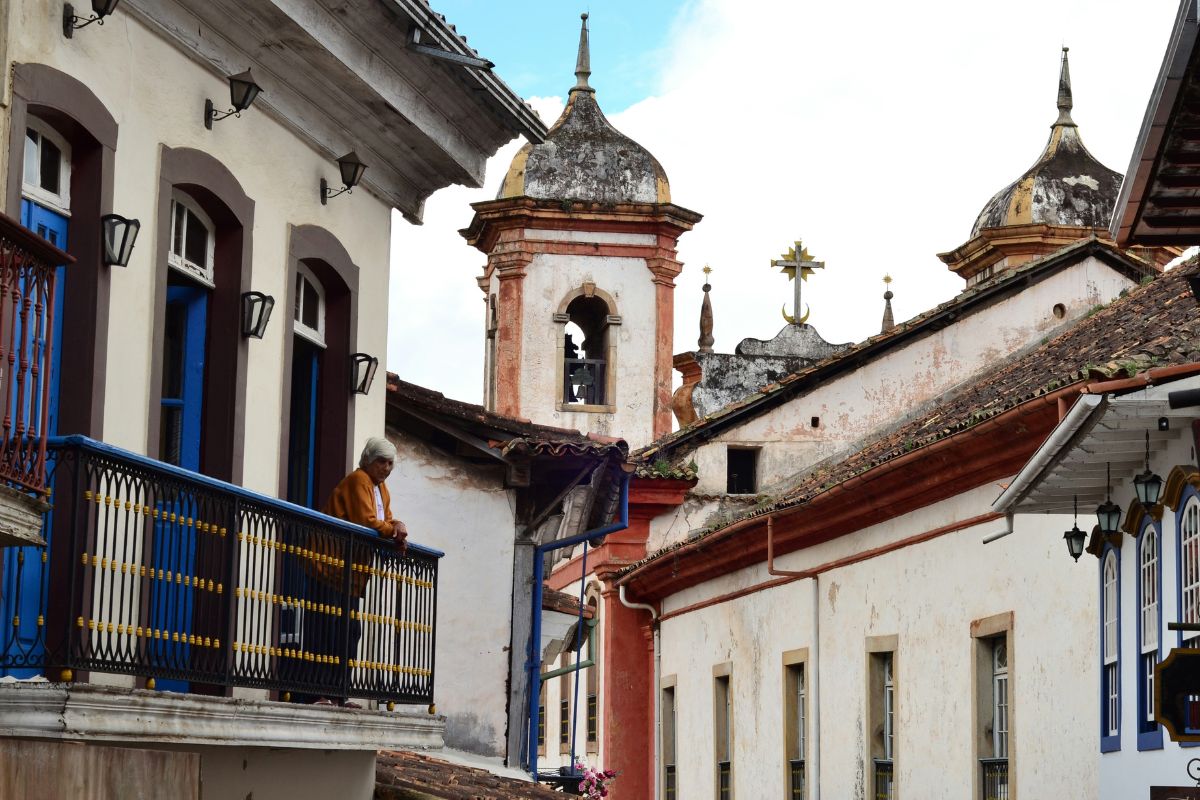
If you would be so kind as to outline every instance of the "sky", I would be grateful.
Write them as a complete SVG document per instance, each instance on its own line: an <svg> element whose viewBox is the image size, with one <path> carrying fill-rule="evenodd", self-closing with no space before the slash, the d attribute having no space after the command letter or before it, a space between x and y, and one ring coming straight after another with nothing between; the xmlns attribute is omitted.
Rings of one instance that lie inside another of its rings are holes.
<svg viewBox="0 0 1200 800"><path fill-rule="evenodd" d="M1008 0L1004 4L942 0L827 2L813 0L430 0L482 55L496 63L495 72L532 105L549 126L560 114L573 78L580 12L589 11L592 77L598 101L613 125L653 152L669 175L673 202L705 216L678 244L684 271L676 281L674 353L696 349L703 265L710 265L717 351L730 352L743 337L772 338L784 324L779 309L792 298L788 280L768 264L798 238L827 266L804 285L810 324L831 343L861 341L880 329L884 274L891 274L897 323L954 296L964 285L936 256L964 244L984 203L1037 161L1054 120L1061 47L1069 45L1075 120L1085 144L1101 163L1125 173L1171 30L1178 0ZM393 217L388 368L403 378L472 403L482 399L483 297L475 282L487 260L456 233L471 221L470 203L493 198L521 140L514 140L489 161L484 188L448 187L429 198L421 227Z"/></svg>

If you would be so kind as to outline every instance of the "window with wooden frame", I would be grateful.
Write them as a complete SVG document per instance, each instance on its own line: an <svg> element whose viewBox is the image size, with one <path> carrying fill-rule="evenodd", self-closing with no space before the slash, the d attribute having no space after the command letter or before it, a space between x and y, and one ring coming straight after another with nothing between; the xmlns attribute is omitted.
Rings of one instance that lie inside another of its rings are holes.
<svg viewBox="0 0 1200 800"><path fill-rule="evenodd" d="M663 773L663 789L662 796L663 800L678 800L677 790L676 717L676 689L673 677L667 680L670 682L661 689L661 708L662 740L661 744Z"/></svg>
<svg viewBox="0 0 1200 800"><path fill-rule="evenodd" d="M973 796L982 800L1008 800L1014 782L1012 778L1014 764L1011 758L1012 703L1010 689L1013 613L1007 612L971 622L974 650L974 697L972 702L975 730L973 749L978 763Z"/></svg>
<svg viewBox="0 0 1200 800"><path fill-rule="evenodd" d="M1179 545L1179 620L1184 623L1200 623L1200 501L1194 495L1187 500L1182 513L1179 516L1179 530L1177 538ZM1200 636L1199 631L1181 631L1179 635L1180 644Z"/></svg>
<svg viewBox="0 0 1200 800"><path fill-rule="evenodd" d="M802 800L807 797L806 774L808 700L808 687L806 669L807 650L785 652L783 667L784 715L785 797L791 800Z"/></svg>
<svg viewBox="0 0 1200 800"><path fill-rule="evenodd" d="M1139 750L1162 749L1162 729L1154 719L1154 669L1160 659L1161 595L1161 538L1154 522L1148 519L1137 541L1138 586L1137 601L1139 610L1137 631L1138 649L1138 704L1137 745Z"/></svg>
<svg viewBox="0 0 1200 800"><path fill-rule="evenodd" d="M870 732L867 757L869 773L871 777L870 790L875 800L892 800L894 796L894 768L896 737L895 723L896 717L896 696L895 649L898 637L892 636L868 637L867 688L867 714Z"/></svg>
<svg viewBox="0 0 1200 800"><path fill-rule="evenodd" d="M168 256L168 265L209 287L214 287L215 226L208 216L192 198L177 190L171 201L171 235Z"/></svg>
<svg viewBox="0 0 1200 800"><path fill-rule="evenodd" d="M714 667L714 684L713 698L714 720L713 730L714 736L715 782L717 800L730 800L733 796L732 773L733 738L733 723L731 681L731 672L729 664Z"/></svg>
<svg viewBox="0 0 1200 800"><path fill-rule="evenodd" d="M71 149L69 143L49 125L34 117L28 117L26 129L21 191L24 197L65 215L70 216Z"/></svg>
<svg viewBox="0 0 1200 800"><path fill-rule="evenodd" d="M325 293L320 281L316 277L304 264L297 264L295 280L295 306L293 310L293 327L295 334L305 338L321 348L325 348Z"/></svg>
<svg viewBox="0 0 1200 800"><path fill-rule="evenodd" d="M586 749L589 754L597 754L599 737L599 697L600 687L599 674L600 666L599 639L600 606L598 594L591 590L588 605L592 611L592 618L587 623L587 647L588 659L593 664L587 668L586 681Z"/></svg>
<svg viewBox="0 0 1200 800"><path fill-rule="evenodd" d="M1101 730L1101 752L1108 752L1120 750L1120 631L1119 608L1119 557L1117 549L1109 548L1103 556L1101 564L1101 683L1102 687Z"/></svg>
<svg viewBox="0 0 1200 800"><path fill-rule="evenodd" d="M540 681L539 704L539 718L537 732L537 751L539 756L546 756L547 708L547 681ZM547 671L543 665L541 671L543 674Z"/></svg>
<svg viewBox="0 0 1200 800"><path fill-rule="evenodd" d="M574 672L565 672L559 679L559 738L560 754L569 754L571 739L571 680ZM570 654L567 650L560 657L560 667L564 668L570 666Z"/></svg>

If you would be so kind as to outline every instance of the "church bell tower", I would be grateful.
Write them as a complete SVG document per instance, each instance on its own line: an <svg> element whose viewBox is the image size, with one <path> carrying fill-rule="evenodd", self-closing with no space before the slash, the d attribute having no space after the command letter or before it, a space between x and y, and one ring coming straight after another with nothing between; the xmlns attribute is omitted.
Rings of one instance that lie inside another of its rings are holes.
<svg viewBox="0 0 1200 800"><path fill-rule="evenodd" d="M538 423L621 437L637 448L671 431L671 389L674 280L683 267L676 254L677 239L700 220L700 215L671 203L669 182L661 165L647 150L615 129L602 113L588 80L591 75L587 16L583 15L574 84L563 112L542 143L527 143L515 156L496 200L473 204L474 218L462 235L489 258L478 282L486 297L485 407Z"/></svg>

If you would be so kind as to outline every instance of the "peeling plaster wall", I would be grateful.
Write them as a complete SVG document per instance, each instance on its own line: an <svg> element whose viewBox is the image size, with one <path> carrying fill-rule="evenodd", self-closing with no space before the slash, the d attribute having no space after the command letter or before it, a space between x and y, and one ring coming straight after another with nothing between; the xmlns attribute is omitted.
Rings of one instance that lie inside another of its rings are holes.
<svg viewBox="0 0 1200 800"><path fill-rule="evenodd" d="M653 435L655 343L656 337L656 291L644 258L536 254L528 267L524 280L520 396L521 415L539 423L624 438L633 448L649 442ZM615 359L607 368L615 371L615 398L606 399L617 407L613 413L561 411L557 408L562 397L559 346L566 327L551 318L567 296L579 290L585 282L594 282L596 289L612 296L622 323L608 328L610 343L615 335ZM571 239L585 240L588 234L578 233Z"/></svg>
<svg viewBox="0 0 1200 800"><path fill-rule="evenodd" d="M290 129L256 109L206 131L202 116L205 98L228 99L228 84L143 25L132 13L117 12L100 27L89 28L69 41L63 38L59 6L25 0L14 4L9 57L13 62L45 64L85 82L117 121L120 134L115 156L113 208L123 215L141 219L142 229L127 269L112 268L107 372L109 389L104 418L105 441L138 452L145 452L152 351L153 275L167 266L155 263L160 146L195 148L213 156L232 172L254 203L253 252L247 266L251 287L282 300L286 295L289 225L316 224L331 230L360 268L357 331L358 350L382 355L386 350L391 208L369 192L357 192L347 201L321 206L316 185L320 176L335 177L337 167ZM245 422L244 481L247 487L275 496L278 488L281 392L286 378L284 309L278 309L262 340L252 340L248 350ZM356 397L355 430L347 432L356 444L377 433L383 418L384 392Z"/></svg>
<svg viewBox="0 0 1200 800"><path fill-rule="evenodd" d="M1057 327L1086 315L1094 306L1110 302L1133 283L1096 258L1089 257L1005 300L977 312L818 387L721 435L697 449L691 456L699 466L698 494L722 494L726 487L726 447L730 444L762 447L758 468L759 484L766 489L882 429L892 426L951 388L984 371L1012 353L1052 335ZM1052 312L1056 303L1065 306L1064 319L1057 319ZM812 417L818 417L818 427L812 427Z"/></svg>
<svg viewBox="0 0 1200 800"><path fill-rule="evenodd" d="M1014 614L1013 647L1010 659L1013 754L1017 797L1095 797L1100 786L1095 767L1098 714L1097 570L1094 559L1071 563L1060 538L1071 521L1060 516L1017 516L1014 534L985 546L980 538L1001 528L1002 521L973 527L819 576L820 649L821 783L823 797L863 799L865 795L866 636L897 635L896 791L900 797L957 800L968 793L978 767L972 752L974 656L970 622L1007 611ZM784 797L782 652L809 647L808 679L812 684L812 581L798 581L666 620L661 629L663 677L676 676L678 777L680 797L714 796L712 665L732 661L734 797ZM999 489L988 484L946 501L778 560L781 569L802 569L987 512ZM666 612L769 579L764 565L739 571L669 597L663 605ZM809 739L812 748L814 707L809 699Z"/></svg>
<svg viewBox="0 0 1200 800"><path fill-rule="evenodd" d="M506 743L508 663L512 624L512 604L515 525L515 496L504 487L502 471L467 465L408 436L389 429L389 437L398 447L396 466L387 483L392 499L392 512L407 525L412 540L442 550L447 555L439 562L435 694L438 712L446 716L445 746L489 756L504 756Z"/></svg>

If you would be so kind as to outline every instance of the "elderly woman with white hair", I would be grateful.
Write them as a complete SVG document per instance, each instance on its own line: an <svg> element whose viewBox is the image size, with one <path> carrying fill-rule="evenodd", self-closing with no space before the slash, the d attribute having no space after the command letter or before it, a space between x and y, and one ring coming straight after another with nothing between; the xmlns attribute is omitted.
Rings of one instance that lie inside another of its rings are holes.
<svg viewBox="0 0 1200 800"><path fill-rule="evenodd" d="M402 522L394 518L390 506L390 495L385 483L394 466L396 454L396 447L385 438L373 437L368 439L360 457L358 468L345 477L334 489L323 513L374 529L383 538L393 539L402 549L406 547L407 529Z"/></svg>

